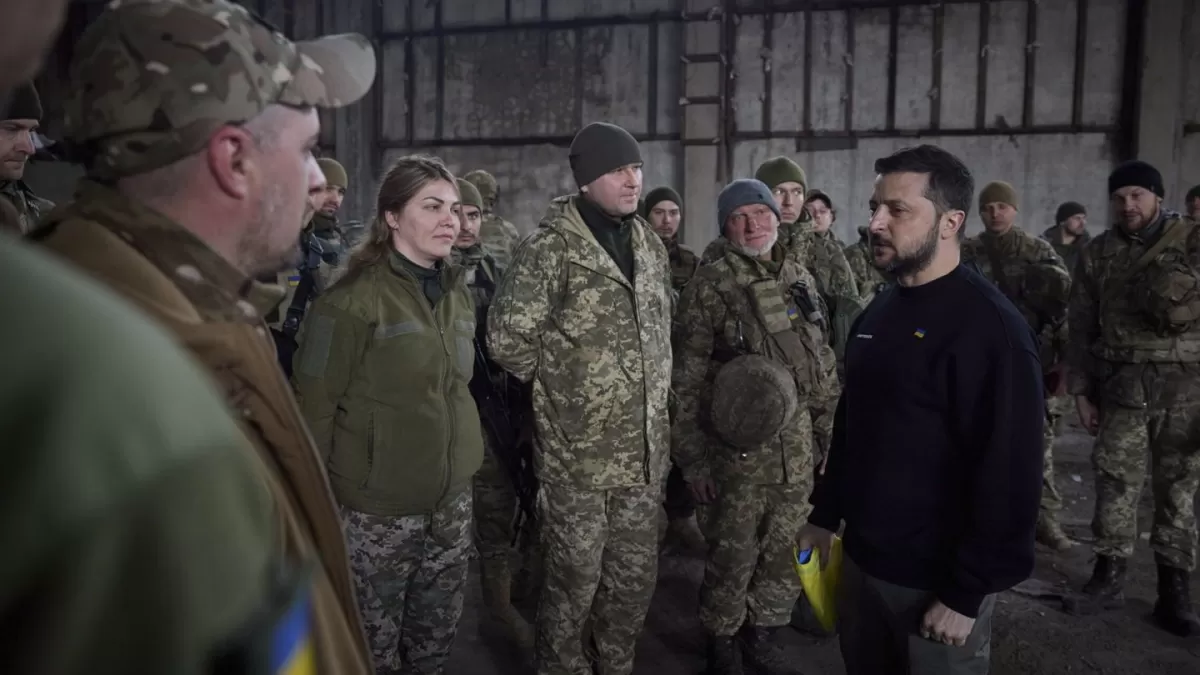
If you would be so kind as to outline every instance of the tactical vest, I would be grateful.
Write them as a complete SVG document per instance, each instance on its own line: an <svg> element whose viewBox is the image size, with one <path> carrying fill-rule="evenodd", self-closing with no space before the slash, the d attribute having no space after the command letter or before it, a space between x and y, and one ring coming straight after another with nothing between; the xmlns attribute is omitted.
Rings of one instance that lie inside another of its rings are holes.
<svg viewBox="0 0 1200 675"><path fill-rule="evenodd" d="M729 342L732 351L714 353L714 360L726 362L741 354L760 354L784 364L792 374L799 399L805 401L822 393L818 389L822 380L822 360L820 350L826 341L829 327L826 307L811 279L804 279L803 268L791 261L784 261L777 275L758 275L747 261L734 266L726 257L713 264L714 271L734 277L734 285L717 284L718 292L735 322L734 334Z"/></svg>

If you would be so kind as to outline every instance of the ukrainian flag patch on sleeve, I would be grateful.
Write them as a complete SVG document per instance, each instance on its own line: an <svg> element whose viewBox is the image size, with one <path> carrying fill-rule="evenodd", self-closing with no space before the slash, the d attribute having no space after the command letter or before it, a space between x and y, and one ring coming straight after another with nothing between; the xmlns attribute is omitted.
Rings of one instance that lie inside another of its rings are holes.
<svg viewBox="0 0 1200 675"><path fill-rule="evenodd" d="M315 654L311 635L312 617L311 596L305 593L299 595L274 627L270 645L270 672L274 675L316 675Z"/></svg>
<svg viewBox="0 0 1200 675"><path fill-rule="evenodd" d="M311 571L305 568L285 570L268 591L260 610L246 621L215 654L209 673L224 675L317 675L316 650L313 637L313 610L311 590Z"/></svg>

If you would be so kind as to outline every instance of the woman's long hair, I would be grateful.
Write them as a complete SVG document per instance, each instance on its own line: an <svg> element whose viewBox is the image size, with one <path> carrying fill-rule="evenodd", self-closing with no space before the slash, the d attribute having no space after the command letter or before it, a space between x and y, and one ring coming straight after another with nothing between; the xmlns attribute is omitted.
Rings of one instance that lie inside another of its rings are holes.
<svg viewBox="0 0 1200 675"><path fill-rule="evenodd" d="M365 236L351 252L341 275L331 286L336 286L359 276L363 270L386 259L392 249L392 231L386 220L386 213L399 214L416 195L429 183L440 179L456 186L454 177L439 158L425 155L407 155L396 160L387 172L379 188L375 213Z"/></svg>

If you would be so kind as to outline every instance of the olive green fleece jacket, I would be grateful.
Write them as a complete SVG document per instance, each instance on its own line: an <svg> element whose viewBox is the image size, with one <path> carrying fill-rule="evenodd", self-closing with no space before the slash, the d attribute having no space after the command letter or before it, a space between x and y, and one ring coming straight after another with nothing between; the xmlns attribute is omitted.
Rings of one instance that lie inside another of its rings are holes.
<svg viewBox="0 0 1200 675"><path fill-rule="evenodd" d="M445 264L442 273L444 293L432 308L417 281L394 252L390 257L333 286L316 300L299 335L293 379L300 405L327 466L334 493L343 506L374 515L403 516L429 514L445 499L465 489L484 458L478 410L468 388L474 366L475 308L460 267Z"/></svg>

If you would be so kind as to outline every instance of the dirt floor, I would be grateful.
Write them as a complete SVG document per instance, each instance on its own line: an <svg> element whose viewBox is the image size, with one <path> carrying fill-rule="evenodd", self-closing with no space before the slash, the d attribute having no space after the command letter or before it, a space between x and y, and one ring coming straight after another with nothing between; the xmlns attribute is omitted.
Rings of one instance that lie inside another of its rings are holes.
<svg viewBox="0 0 1200 675"><path fill-rule="evenodd" d="M1061 555L1040 547L1034 578L1000 597L994 620L991 672L995 675L1057 674L1093 674L1200 675L1200 640L1179 639L1156 628L1149 619L1155 597L1155 567L1148 545L1150 510L1148 490L1143 499L1139 548L1131 567L1126 608L1103 616L1072 618L1060 610L1063 589L1081 586L1091 572L1090 529L1093 501L1090 455L1091 439L1076 427L1064 423L1056 451L1057 479L1066 504L1061 518L1065 528L1080 544ZM704 636L696 616L699 583L704 571L702 558L668 553L660 559L659 579L654 602L638 647L636 675L693 675L703 672ZM449 671L458 675L522 674L531 672L485 616L479 596L477 577L473 572L466 609ZM790 629L780 636L794 656L794 668L787 675L836 675L844 673L835 638L819 639ZM1200 573L1193 575L1193 597L1200 603Z"/></svg>

